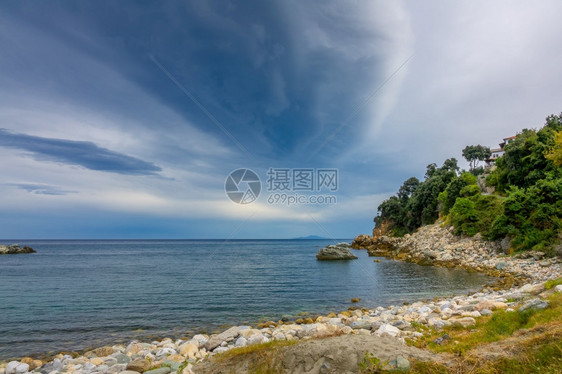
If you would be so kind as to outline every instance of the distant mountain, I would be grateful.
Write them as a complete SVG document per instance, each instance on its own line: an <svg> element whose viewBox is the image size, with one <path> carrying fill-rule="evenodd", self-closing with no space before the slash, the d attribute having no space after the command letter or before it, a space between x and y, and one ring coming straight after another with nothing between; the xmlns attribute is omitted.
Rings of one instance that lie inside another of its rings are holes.
<svg viewBox="0 0 562 374"><path fill-rule="evenodd" d="M291 238L294 240L315 240L326 239L330 239L328 238L315 235L308 235L310 236L300 237Z"/></svg>

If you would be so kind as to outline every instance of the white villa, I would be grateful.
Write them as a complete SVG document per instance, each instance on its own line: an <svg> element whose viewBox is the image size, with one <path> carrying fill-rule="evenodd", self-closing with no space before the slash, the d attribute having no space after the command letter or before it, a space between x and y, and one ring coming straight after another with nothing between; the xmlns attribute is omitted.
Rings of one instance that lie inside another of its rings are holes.
<svg viewBox="0 0 562 374"><path fill-rule="evenodd" d="M499 143L500 148L495 148L491 149L491 153L492 153L489 159L485 160L486 164L486 167L491 167L495 165L495 162L497 158L501 157L504 153L504 146L514 140L517 136L510 136L512 137L503 138L503 142Z"/></svg>

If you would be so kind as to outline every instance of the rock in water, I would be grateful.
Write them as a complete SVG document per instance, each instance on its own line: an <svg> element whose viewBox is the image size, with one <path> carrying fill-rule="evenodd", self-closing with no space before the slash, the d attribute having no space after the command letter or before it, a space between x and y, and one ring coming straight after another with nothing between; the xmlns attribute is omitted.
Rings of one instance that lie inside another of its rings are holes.
<svg viewBox="0 0 562 374"><path fill-rule="evenodd" d="M324 248L320 249L316 255L318 260L342 260L357 259L357 257L351 253L347 246L339 245L329 245Z"/></svg>
<svg viewBox="0 0 562 374"><path fill-rule="evenodd" d="M0 254L16 254L31 253L35 253L36 251L30 247L27 246L21 247L17 244L7 245L0 245Z"/></svg>

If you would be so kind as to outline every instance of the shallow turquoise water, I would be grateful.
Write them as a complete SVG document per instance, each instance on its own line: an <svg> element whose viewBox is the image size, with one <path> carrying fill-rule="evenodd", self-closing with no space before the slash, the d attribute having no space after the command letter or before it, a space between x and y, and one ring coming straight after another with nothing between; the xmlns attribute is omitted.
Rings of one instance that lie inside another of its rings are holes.
<svg viewBox="0 0 562 374"><path fill-rule="evenodd" d="M323 313L347 309L351 297L361 297L360 306L386 305L478 290L489 279L484 275L449 269L426 267L394 261L373 262L364 251L354 251L360 260L344 262L318 262L314 257L318 249L333 242L326 240L239 240L232 241L190 240L124 241L18 241L37 249L37 254L0 256L0 359L40 353L74 350L137 338L147 339L153 336L179 336L204 331L212 331L230 324L250 324L263 319L279 320L283 315L295 315L301 312Z"/></svg>

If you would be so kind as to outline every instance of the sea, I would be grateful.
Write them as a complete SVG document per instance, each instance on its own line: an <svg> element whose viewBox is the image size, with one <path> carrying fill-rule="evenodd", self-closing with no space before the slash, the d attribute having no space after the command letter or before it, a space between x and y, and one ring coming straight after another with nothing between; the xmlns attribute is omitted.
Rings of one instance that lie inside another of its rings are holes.
<svg viewBox="0 0 562 374"><path fill-rule="evenodd" d="M362 250L352 250L360 259L347 261L316 261L315 254L319 249L335 242L331 240L14 240L1 242L32 246L38 253L0 256L0 361L29 355L36 356L83 350L95 347L134 340L147 341L165 337L184 338L197 333L213 333L234 325L252 325L269 320L292 319L345 310L351 306L368 307L397 305L418 300L476 291L492 279L485 275L456 269L430 267L384 259L377 263ZM361 298L360 303L352 304L350 298Z"/></svg>

